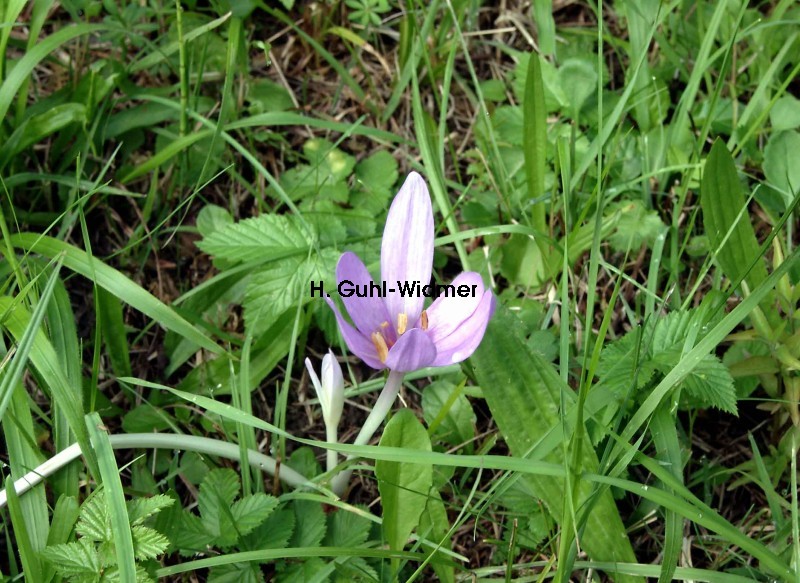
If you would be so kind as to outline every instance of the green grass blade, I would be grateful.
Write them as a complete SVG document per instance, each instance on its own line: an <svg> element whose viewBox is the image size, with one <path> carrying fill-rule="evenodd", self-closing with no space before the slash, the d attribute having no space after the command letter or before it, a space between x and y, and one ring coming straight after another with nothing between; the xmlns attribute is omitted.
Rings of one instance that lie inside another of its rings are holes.
<svg viewBox="0 0 800 583"><path fill-rule="evenodd" d="M683 481L682 461L681 450L676 427L677 419L670 411L668 404L664 402L654 414L651 424L651 432L658 455L658 459L665 465L677 480ZM679 562L682 548L683 532L683 520L675 511L666 509L665 517L664 547L662 553L662 567L659 576L659 583L666 583L672 580Z"/></svg>
<svg viewBox="0 0 800 583"><path fill-rule="evenodd" d="M30 233L21 233L10 236L10 243L29 252L35 252L51 258L63 253L65 266L90 279L92 278L92 268L96 277L96 284L115 295L121 300L152 318L160 325L194 342L200 346L216 354L220 354L224 351L202 332L193 326L173 310L122 273L98 261L91 263L90 258L85 252L69 244L53 238Z"/></svg>
<svg viewBox="0 0 800 583"><path fill-rule="evenodd" d="M96 453L106 500L108 507L120 580L124 582L136 582L136 568L132 534L119 472L108 435L98 413L91 413L86 416L86 425L91 441Z"/></svg>
<svg viewBox="0 0 800 583"><path fill-rule="evenodd" d="M130 349L127 340L127 335L123 318L123 309L119 298L105 289L99 286L95 289L98 296L98 307L101 313L100 320L103 335L114 374L118 376L131 376ZM97 266L99 261L95 260L93 265Z"/></svg>
<svg viewBox="0 0 800 583"><path fill-rule="evenodd" d="M39 558L33 548L20 502L13 487L13 481L10 476L5 483L8 496L8 504L9 512L14 530L14 538L20 557L27 581L42 581L42 566Z"/></svg>
<svg viewBox="0 0 800 583"><path fill-rule="evenodd" d="M33 47L19 60L0 86L0 119L6 119L6 115L15 95L32 73L35 67L53 51L63 44L75 38L94 32L107 31L109 27L102 25L79 24L72 26L68 26L48 36Z"/></svg>

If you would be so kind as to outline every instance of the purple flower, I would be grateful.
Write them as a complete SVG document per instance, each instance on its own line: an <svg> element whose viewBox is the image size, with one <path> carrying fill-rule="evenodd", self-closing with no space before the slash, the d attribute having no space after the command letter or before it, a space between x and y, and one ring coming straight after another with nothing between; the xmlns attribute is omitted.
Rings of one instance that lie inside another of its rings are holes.
<svg viewBox="0 0 800 583"><path fill-rule="evenodd" d="M490 290L485 290L481 276L474 272L463 272L448 286L436 286L442 292L427 309L423 309L425 298L421 288L430 282L433 258L434 223L430 196L424 179L417 172L411 172L390 207L381 246L381 274L383 286L376 286L360 258L352 252L343 253L336 266L337 283L348 282L365 297L360 297L355 293L342 299L355 327L346 321L330 298L325 298L334 311L345 341L350 350L373 368L407 372L430 366L444 366L460 362L469 357L479 345L495 307L495 298ZM382 287L386 289L385 298L374 292Z"/></svg>

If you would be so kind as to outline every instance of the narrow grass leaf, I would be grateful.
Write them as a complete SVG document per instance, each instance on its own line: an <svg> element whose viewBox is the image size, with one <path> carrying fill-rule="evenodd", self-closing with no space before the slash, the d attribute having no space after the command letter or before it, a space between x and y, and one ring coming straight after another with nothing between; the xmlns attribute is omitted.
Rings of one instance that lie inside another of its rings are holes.
<svg viewBox="0 0 800 583"><path fill-rule="evenodd" d="M8 506L17 549L19 553L25 575L26 581L42 581L42 567L41 562L32 545L28 529L20 503L13 486L13 479L9 477L5 481L6 490L8 497Z"/></svg>
<svg viewBox="0 0 800 583"><path fill-rule="evenodd" d="M532 223L534 228L542 233L547 232L544 198L547 136L547 116L544 97L544 84L542 78L540 59L536 52L530 55L525 87L525 97L523 105L523 144L528 193L529 200L533 203L532 210Z"/></svg>
<svg viewBox="0 0 800 583"><path fill-rule="evenodd" d="M63 265L92 280L92 272L96 277L96 284L115 295L121 300L152 318L160 325L195 342L200 346L216 354L224 352L210 338L193 326L173 310L122 273L98 261L91 262L89 256L83 251L69 244L54 238L31 233L12 234L9 241L14 246L52 258L63 252Z"/></svg>
<svg viewBox="0 0 800 583"><path fill-rule="evenodd" d="M127 341L127 335L123 318L123 309L119 298L105 289L97 286L98 306L101 313L100 319L103 336L110 360L112 369L116 376L131 376L130 348Z"/></svg>
<svg viewBox="0 0 800 583"><path fill-rule="evenodd" d="M133 540L121 480L111 444L107 433L98 413L91 413L86 416L86 422L92 445L96 451L100 474L105 492L105 502L108 507L120 581L136 581L136 567Z"/></svg>

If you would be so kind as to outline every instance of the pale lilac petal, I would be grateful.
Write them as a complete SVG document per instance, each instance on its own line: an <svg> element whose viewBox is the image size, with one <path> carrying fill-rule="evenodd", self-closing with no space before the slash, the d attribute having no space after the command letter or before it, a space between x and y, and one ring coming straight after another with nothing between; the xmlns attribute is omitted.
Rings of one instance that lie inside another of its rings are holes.
<svg viewBox="0 0 800 583"><path fill-rule="evenodd" d="M381 250L381 278L394 293L389 292L385 302L393 323L396 327L398 314L405 313L409 324L417 321L423 308L424 298L419 293L411 297L403 297L400 292L399 285L408 284L416 284L417 290L430 282L432 270L433 252L434 226L431 201L427 186L423 178L417 172L411 172L390 207L383 236Z"/></svg>
<svg viewBox="0 0 800 583"><path fill-rule="evenodd" d="M452 334L457 329L474 313L484 296L484 286L481 276L475 272L464 272L455 278L451 284L457 292L460 286L468 286L469 290L467 297L462 297L456 293L455 297L442 295L434 301L426 311L428 322L428 333L432 340L436 343Z"/></svg>
<svg viewBox="0 0 800 583"><path fill-rule="evenodd" d="M403 334L389 351L386 365L392 370L403 372L410 372L431 365L436 358L436 347L426 333L420 329L414 328Z"/></svg>
<svg viewBox="0 0 800 583"><path fill-rule="evenodd" d="M487 290L484 294L476 310L451 334L436 343L437 356L431 366L444 366L461 362L470 356L481 342L487 325L494 311L496 300L493 293Z"/></svg>
<svg viewBox="0 0 800 583"><path fill-rule="evenodd" d="M358 330L367 337L374 332L380 330L383 323L388 323L390 319L382 298L378 293L367 293L367 297L361 298L354 295L350 297L341 297L346 309ZM336 278L338 283L347 280L360 287L367 286L374 283L372 278L363 263L357 255L351 252L344 252L339 260L336 269ZM393 328L384 326L384 332L392 331L392 335L386 334L388 341L394 341Z"/></svg>
<svg viewBox="0 0 800 583"><path fill-rule="evenodd" d="M367 365L378 370L386 368L385 364L381 362L378 356L376 348L369 337L362 334L346 321L332 300L326 297L325 299L334 312L342 335L350 351L363 360Z"/></svg>

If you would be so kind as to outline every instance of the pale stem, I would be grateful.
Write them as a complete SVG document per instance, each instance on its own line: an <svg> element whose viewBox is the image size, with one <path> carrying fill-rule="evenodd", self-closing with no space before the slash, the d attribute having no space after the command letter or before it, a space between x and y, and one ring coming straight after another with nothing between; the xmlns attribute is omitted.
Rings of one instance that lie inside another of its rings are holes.
<svg viewBox="0 0 800 583"><path fill-rule="evenodd" d="M330 472L338 465L338 452L329 448L327 451L327 471ZM328 427L326 423L326 438L329 443L334 444L338 443L338 437L337 426Z"/></svg>
<svg viewBox="0 0 800 583"><path fill-rule="evenodd" d="M113 449L165 449L191 451L222 457L236 461L240 460L240 450L239 445L205 437L164 433L136 433L130 434L108 435ZM18 496L22 495L56 472L81 456L81 450L77 443L69 446L14 482L14 488ZM293 488L305 486L325 492L320 486L311 482L296 471L282 463L280 467L280 479ZM247 450L248 461L250 465L256 467L273 476L276 470L276 461L269 456L252 450ZM7 504L7 493L4 489L0 493L0 509Z"/></svg>
<svg viewBox="0 0 800 583"><path fill-rule="evenodd" d="M386 383L373 408L354 442L355 445L366 445L385 419L392 407L402 385L404 373L396 371L390 371ZM348 469L335 476L331 482L331 488L338 497L342 495L353 471ZM357 456L351 455L346 458L350 460Z"/></svg>

